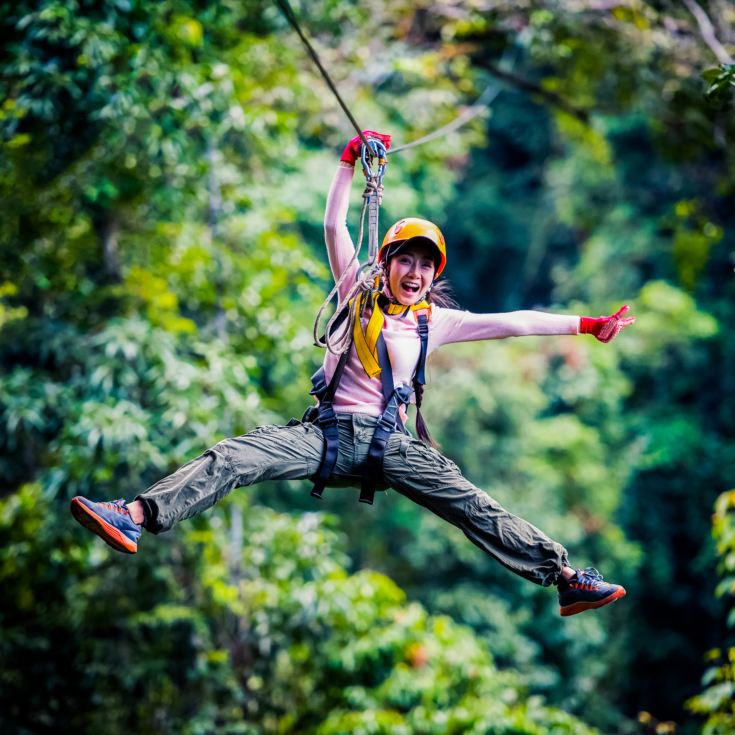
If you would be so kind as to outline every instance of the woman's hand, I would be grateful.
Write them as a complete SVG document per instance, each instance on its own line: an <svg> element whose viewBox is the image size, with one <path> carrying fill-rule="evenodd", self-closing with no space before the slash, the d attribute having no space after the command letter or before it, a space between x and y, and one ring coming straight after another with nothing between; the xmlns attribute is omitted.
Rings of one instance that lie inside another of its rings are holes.
<svg viewBox="0 0 735 735"><path fill-rule="evenodd" d="M360 136L354 136L345 147L339 160L353 166L360 157L363 143ZM380 140L388 150L390 147L391 136L388 134L384 134L364 129L363 134L366 138L375 138Z"/></svg>
<svg viewBox="0 0 735 735"><path fill-rule="evenodd" d="M621 330L635 322L635 317L626 317L622 316L631 308L627 305L623 305L615 314L608 316L594 317L580 316L580 333L592 334L600 341L606 343L610 341L618 335Z"/></svg>

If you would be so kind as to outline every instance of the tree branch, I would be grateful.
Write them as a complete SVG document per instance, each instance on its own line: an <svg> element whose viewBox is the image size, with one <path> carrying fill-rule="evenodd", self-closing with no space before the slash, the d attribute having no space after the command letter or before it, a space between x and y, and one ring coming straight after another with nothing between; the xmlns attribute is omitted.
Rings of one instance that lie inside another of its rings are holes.
<svg viewBox="0 0 735 735"><path fill-rule="evenodd" d="M702 38L714 54L721 64L735 64L735 59L728 52L716 37L714 27L706 13L698 4L695 0L682 0L697 22Z"/></svg>
<svg viewBox="0 0 735 735"><path fill-rule="evenodd" d="M534 82L528 79L489 63L481 62L481 66L498 78L503 80L516 87L532 94L538 95L551 105L558 108L571 115L587 126L590 124L590 117L588 111L574 105L556 93L545 89Z"/></svg>

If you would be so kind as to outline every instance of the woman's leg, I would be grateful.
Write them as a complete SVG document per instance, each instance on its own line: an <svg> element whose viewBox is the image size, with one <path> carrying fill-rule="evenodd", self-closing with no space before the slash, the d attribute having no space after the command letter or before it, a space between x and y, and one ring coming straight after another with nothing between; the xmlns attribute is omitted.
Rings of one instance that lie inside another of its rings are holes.
<svg viewBox="0 0 735 735"><path fill-rule="evenodd" d="M321 461L323 444L322 432L316 425L308 423L295 423L288 426L262 426L245 435L223 440L158 482L136 497L144 509L146 530L156 533L169 530L178 522L208 509L236 488L271 479L301 479L314 475Z"/></svg>
<svg viewBox="0 0 735 735"><path fill-rule="evenodd" d="M397 491L461 529L470 540L516 574L544 586L554 584L568 565L568 555L564 547L549 538L533 525L507 511L488 495L465 479L456 465L437 451L410 437L397 433L392 436L386 448L383 467L385 481Z"/></svg>

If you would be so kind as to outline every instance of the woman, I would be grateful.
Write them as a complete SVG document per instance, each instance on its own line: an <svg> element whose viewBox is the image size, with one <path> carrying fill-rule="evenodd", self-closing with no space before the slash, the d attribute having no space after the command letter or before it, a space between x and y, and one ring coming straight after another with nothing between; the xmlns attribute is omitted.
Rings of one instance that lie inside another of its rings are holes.
<svg viewBox="0 0 735 735"><path fill-rule="evenodd" d="M371 502L375 486L390 487L460 528L469 539L514 573L543 586L557 585L562 616L600 607L626 595L622 586L604 582L595 569L572 569L565 549L528 522L513 515L463 477L456 465L435 449L418 411L423 390L423 365L427 354L448 343L529 335L557 335L589 333L605 343L634 321L624 306L615 315L595 318L522 311L497 314L476 314L452 308L436 282L446 263L446 246L440 229L427 220L408 218L395 222L386 235L377 257L384 270L382 281L372 293L354 297L366 306L353 326L353 343L341 358L328 351L314 381L319 407L286 426L262 426L243 436L225 439L136 497L134 501L94 502L79 496L71 501L73 517L116 549L134 554L143 528L157 534L208 508L236 488L271 479L313 478L318 496L325 485L363 485L362 501ZM331 268L343 302L359 273L353 246L346 224L350 187L362 142L357 136L346 145L330 189L325 216L325 237ZM410 401L417 404L417 440L404 431L405 408ZM390 144L390 136L365 131L366 135Z"/></svg>

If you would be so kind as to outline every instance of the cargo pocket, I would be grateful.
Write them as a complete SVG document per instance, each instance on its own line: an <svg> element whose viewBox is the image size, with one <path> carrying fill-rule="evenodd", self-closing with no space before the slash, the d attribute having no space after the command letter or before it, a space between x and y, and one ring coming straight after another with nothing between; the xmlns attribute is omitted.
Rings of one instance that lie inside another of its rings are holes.
<svg viewBox="0 0 735 735"><path fill-rule="evenodd" d="M438 474L448 473L461 477L461 471L457 465L438 451L428 446L417 440L412 440L404 443L401 448L401 452L405 458L408 465L411 470L418 473L425 473L428 469Z"/></svg>

